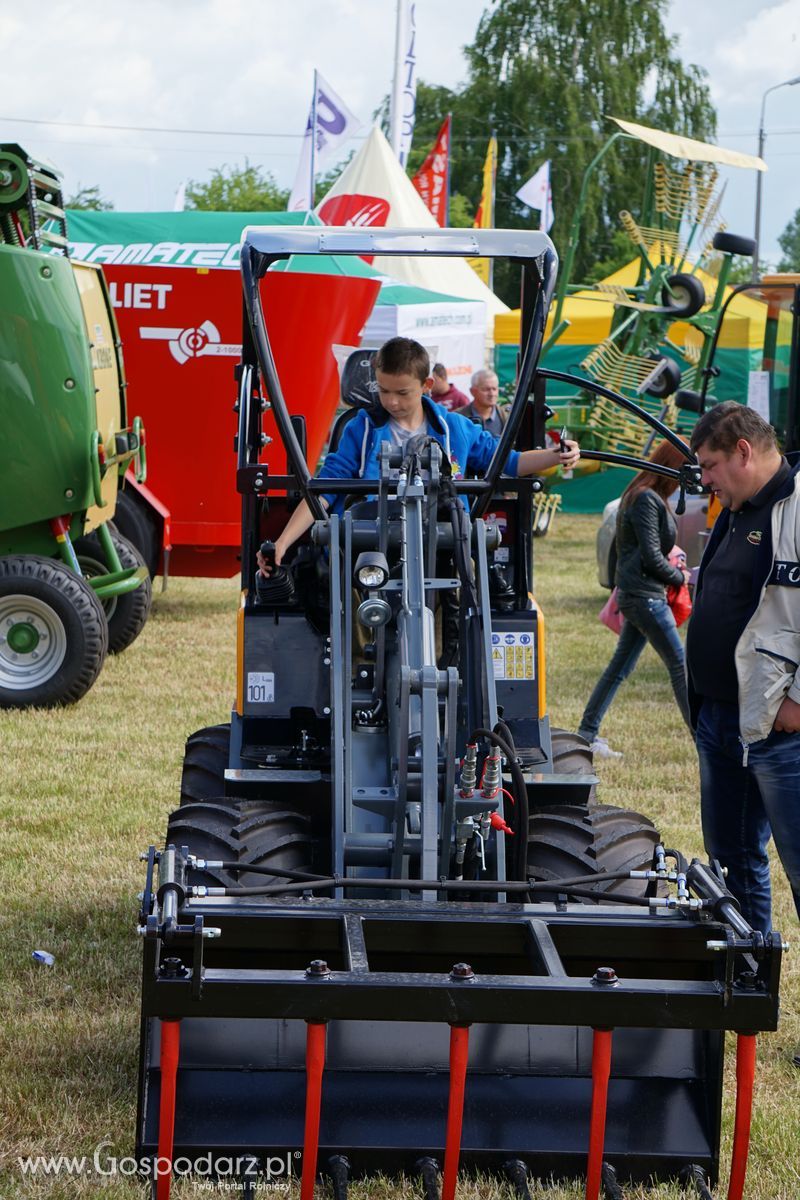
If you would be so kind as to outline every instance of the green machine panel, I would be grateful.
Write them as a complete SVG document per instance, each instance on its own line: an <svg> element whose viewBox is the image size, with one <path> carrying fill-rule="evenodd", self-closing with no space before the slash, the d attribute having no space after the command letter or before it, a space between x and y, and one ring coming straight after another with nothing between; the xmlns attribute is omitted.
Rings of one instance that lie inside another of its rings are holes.
<svg viewBox="0 0 800 1200"><path fill-rule="evenodd" d="M92 501L90 463L91 437L96 423L94 385L87 335L76 282L69 259L13 246L0 244L0 428L4 437L0 451L0 531L4 532L64 514L85 510Z"/></svg>

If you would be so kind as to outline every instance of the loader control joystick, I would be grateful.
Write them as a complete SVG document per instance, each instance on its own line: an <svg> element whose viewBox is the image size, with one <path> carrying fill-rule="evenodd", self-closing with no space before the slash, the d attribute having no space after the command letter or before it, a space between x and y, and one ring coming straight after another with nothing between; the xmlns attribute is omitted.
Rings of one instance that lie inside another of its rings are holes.
<svg viewBox="0 0 800 1200"><path fill-rule="evenodd" d="M289 603L294 600L295 590L294 580L289 568L275 565L275 544L271 541L263 541L260 547L260 553L270 569L270 575L265 577L259 569L256 575L256 583L258 602L263 605L281 605Z"/></svg>

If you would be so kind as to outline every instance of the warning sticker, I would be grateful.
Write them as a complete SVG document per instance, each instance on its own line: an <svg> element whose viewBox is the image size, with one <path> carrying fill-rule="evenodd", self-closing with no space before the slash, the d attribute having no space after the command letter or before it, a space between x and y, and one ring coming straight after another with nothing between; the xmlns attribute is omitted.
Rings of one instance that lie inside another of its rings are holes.
<svg viewBox="0 0 800 1200"><path fill-rule="evenodd" d="M493 633L492 638L492 654L495 679L524 680L531 680L535 679L534 656L534 642L533 635L529 633L512 633Z"/></svg>
<svg viewBox="0 0 800 1200"><path fill-rule="evenodd" d="M248 672L247 677L247 702L252 703L274 703L274 673Z"/></svg>

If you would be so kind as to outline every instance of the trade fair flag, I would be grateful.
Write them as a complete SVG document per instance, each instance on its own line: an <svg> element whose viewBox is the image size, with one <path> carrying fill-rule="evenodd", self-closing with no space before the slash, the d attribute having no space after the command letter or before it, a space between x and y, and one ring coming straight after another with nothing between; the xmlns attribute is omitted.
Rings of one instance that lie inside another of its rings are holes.
<svg viewBox="0 0 800 1200"><path fill-rule="evenodd" d="M451 115L449 113L439 130L434 146L413 178L412 183L438 224L443 227L448 225L450 157Z"/></svg>
<svg viewBox="0 0 800 1200"><path fill-rule="evenodd" d="M288 203L288 211L305 211L314 209L314 179L319 166L330 159L339 146L358 131L364 125L316 70L314 76L314 91L295 181Z"/></svg>
<svg viewBox="0 0 800 1200"><path fill-rule="evenodd" d="M493 135L490 139L484 164L482 189L480 202L473 223L473 228L480 229L492 228L494 224L494 202L497 160L497 138ZM471 258L467 260L475 272L487 286L491 286L490 282L491 274L491 260L484 258Z"/></svg>
<svg viewBox="0 0 800 1200"><path fill-rule="evenodd" d="M539 169L516 193L517 198L530 207L540 212L540 229L548 233L554 222L554 215L550 177L550 160L547 160Z"/></svg>
<svg viewBox="0 0 800 1200"><path fill-rule="evenodd" d="M397 0L396 19L394 75L390 100L390 140L392 148L402 166L406 166L412 142L415 122L417 77L416 34L416 5L414 0Z"/></svg>

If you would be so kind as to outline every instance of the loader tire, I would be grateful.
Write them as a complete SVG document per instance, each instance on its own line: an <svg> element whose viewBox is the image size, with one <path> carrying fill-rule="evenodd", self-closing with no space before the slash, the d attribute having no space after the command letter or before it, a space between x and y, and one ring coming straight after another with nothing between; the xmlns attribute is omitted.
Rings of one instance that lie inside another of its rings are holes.
<svg viewBox="0 0 800 1200"><path fill-rule="evenodd" d="M592 805L588 808L572 805L561 805L540 809L531 814L529 823L528 874L538 880L557 880L596 873L647 869L652 865L653 851L661 837L652 822L639 813L609 805ZM618 894L644 896L648 881L622 879L588 884L601 896ZM582 902L592 903L590 899L581 896Z"/></svg>
<svg viewBox="0 0 800 1200"><path fill-rule="evenodd" d="M180 801L181 805L193 803L224 795L225 787L224 773L228 766L230 742L230 722L202 728L190 735L185 744Z"/></svg>
<svg viewBox="0 0 800 1200"><path fill-rule="evenodd" d="M593 756L589 743L579 734L554 726L551 730L552 760L554 772L560 774L593 774Z"/></svg>
<svg viewBox="0 0 800 1200"><path fill-rule="evenodd" d="M108 648L108 631L100 603L87 583L64 565L47 558L30 555L15 555L0 559L0 708L51 707L70 704L80 699L94 683L102 667Z"/></svg>
<svg viewBox="0 0 800 1200"><path fill-rule="evenodd" d="M220 798L198 803L185 803L170 815L167 832L167 844L188 847L189 852L200 858L263 867L310 872L313 853L310 815L288 804L257 804ZM244 870L240 871L216 867L189 871L188 882L210 886L270 886L281 882L282 876Z"/></svg>
<svg viewBox="0 0 800 1200"><path fill-rule="evenodd" d="M120 653L130 646L141 632L148 618L152 603L152 585L149 576L134 590L125 594L100 601L109 627L109 653ZM102 548L95 533L76 539L73 545L84 576L89 579L105 574L109 571ZM143 567L145 563L138 550L109 523L111 538L123 569Z"/></svg>

